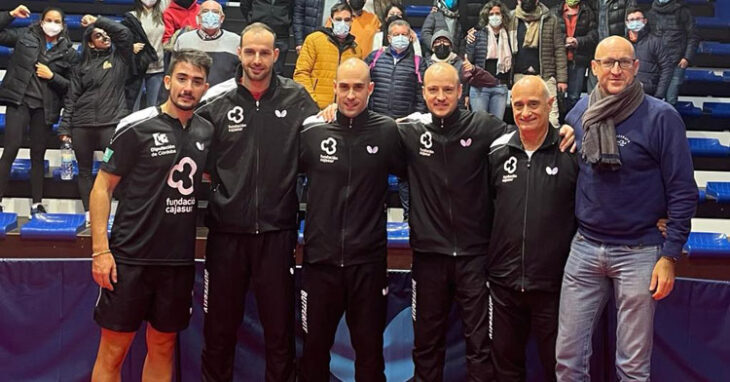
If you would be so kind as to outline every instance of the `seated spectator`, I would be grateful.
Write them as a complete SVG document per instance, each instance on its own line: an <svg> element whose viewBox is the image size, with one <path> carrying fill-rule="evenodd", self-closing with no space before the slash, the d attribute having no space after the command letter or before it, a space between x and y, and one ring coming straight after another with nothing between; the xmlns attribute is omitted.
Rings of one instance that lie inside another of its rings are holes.
<svg viewBox="0 0 730 382"><path fill-rule="evenodd" d="M164 10L163 15L164 24L165 28L162 40L163 44L167 44L176 32L186 27L193 29L198 29L198 17L200 5L194 0L172 0L168 7Z"/></svg>
<svg viewBox="0 0 730 382"><path fill-rule="evenodd" d="M566 112L570 110L578 101L583 90L587 69L590 64L598 40L595 14L589 5L585 4L580 0L566 0L563 4L557 5L554 9L561 32L565 35L565 42L568 76L568 82Z"/></svg>
<svg viewBox="0 0 730 382"><path fill-rule="evenodd" d="M293 79L304 87L321 109L333 103L334 99L334 90L333 86L338 65L349 57L361 57L360 47L355 43L355 38L350 32L352 21L352 11L347 3L338 3L331 8L330 15L332 27L322 27L306 37L296 64Z"/></svg>
<svg viewBox="0 0 730 382"><path fill-rule="evenodd" d="M289 46L290 28L292 24L292 10L295 0L245 0L240 2L240 9L246 25L256 22L261 22L272 28L276 36L275 46L279 51L279 57L275 64L274 70L278 75L283 73Z"/></svg>
<svg viewBox="0 0 730 382"><path fill-rule="evenodd" d="M180 34L175 43L175 52L187 49L196 49L205 52L212 58L213 62L207 82L212 86L229 79L235 77L237 67L240 61L237 54L240 38L236 33L230 32L221 28L225 15L221 5L217 1L208 0L201 4L197 20L200 25L199 29Z"/></svg>
<svg viewBox="0 0 730 382"><path fill-rule="evenodd" d="M517 42L512 48L516 53L514 60L514 81L516 82L526 75L540 75L546 82L551 93L551 97L556 97L558 92L565 92L567 88L567 66L564 34L559 29L557 17L543 4L538 0L518 0L518 5L514 11L510 34L515 34ZM557 127L559 123L559 112L557 102L553 102L549 120L553 126Z"/></svg>
<svg viewBox="0 0 730 382"><path fill-rule="evenodd" d="M508 85L511 77L513 66L513 47L516 47L516 40L509 40L515 36L509 34L511 19L506 7L500 0L494 0L486 3L479 13L480 17L479 25L471 40L467 37L466 53L469 61L477 68L484 69L498 80L497 86L487 87L470 83L468 93L470 106L472 111L487 111L502 120L506 107L508 95Z"/></svg>
<svg viewBox="0 0 730 382"><path fill-rule="evenodd" d="M74 68L69 89L65 98L63 115L58 131L60 139L72 143L78 165L78 187L85 213L86 225L90 226L89 211L89 198L92 186L92 168L94 151L104 149L109 143L119 121L128 114L124 85L127 80L133 60L133 44L132 35L127 27L108 18L85 15L81 20L82 25L87 27L83 36L83 50L81 62Z"/></svg>
<svg viewBox="0 0 730 382"><path fill-rule="evenodd" d="M463 39L461 25L459 21L460 14L459 13L457 0L437 0L435 8L426 18L421 29L421 41L422 45L426 51L424 52L426 56L431 55L430 48L434 33L440 30L445 30L451 34L454 43L453 51L459 54L462 52L461 42Z"/></svg>
<svg viewBox="0 0 730 382"><path fill-rule="evenodd" d="M661 43L674 67L673 75L667 89L666 96L666 101L672 105L677 103L679 92L679 88L683 82L685 71L694 57L699 43L699 39L695 32L694 25L694 20L688 7L678 0L654 0L651 8L646 14L651 32L661 37Z"/></svg>
<svg viewBox="0 0 730 382"><path fill-rule="evenodd" d="M363 9L363 8L367 0L347 0L346 2L350 7L353 13L353 20L351 24L351 29L350 33L355 37L355 41L360 48L363 60L373 50L372 47L373 36L380 30L381 26L380 21L376 15ZM326 26L328 27L332 26L331 20L328 20Z"/></svg>
<svg viewBox="0 0 730 382"><path fill-rule="evenodd" d="M375 34L373 38L372 51L376 51L382 47L389 45L388 34L388 30L390 23L396 20L404 20L404 11L401 5L393 3L387 6L385 13L384 22L380 31ZM411 45L416 55L422 56L421 46L415 31L411 30Z"/></svg>
<svg viewBox="0 0 730 382"><path fill-rule="evenodd" d="M668 55L668 49L662 46L661 38L650 33L646 18L640 8L630 8L627 12L626 21L627 33L627 37L634 47L636 58L639 62L639 67L636 77L642 84L644 92L657 98L664 99L674 71L675 64Z"/></svg>

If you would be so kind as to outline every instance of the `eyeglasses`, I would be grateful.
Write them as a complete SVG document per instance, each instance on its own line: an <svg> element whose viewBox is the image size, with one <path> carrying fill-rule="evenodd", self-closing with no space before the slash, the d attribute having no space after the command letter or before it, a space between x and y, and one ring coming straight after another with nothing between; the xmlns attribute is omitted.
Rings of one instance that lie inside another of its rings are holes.
<svg viewBox="0 0 730 382"><path fill-rule="evenodd" d="M613 69L617 62L620 68L626 70L631 69L636 60L628 58L617 59L594 59L594 61L598 63L605 69Z"/></svg>

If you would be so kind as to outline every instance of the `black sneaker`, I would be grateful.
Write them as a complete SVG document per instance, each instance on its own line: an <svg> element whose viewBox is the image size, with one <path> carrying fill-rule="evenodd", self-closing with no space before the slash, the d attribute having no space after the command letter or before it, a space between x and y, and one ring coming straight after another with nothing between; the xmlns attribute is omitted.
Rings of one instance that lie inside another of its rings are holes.
<svg viewBox="0 0 730 382"><path fill-rule="evenodd" d="M31 208L31 219L35 219L38 218L42 219L45 218L45 214L47 213L43 205L39 204L34 207Z"/></svg>

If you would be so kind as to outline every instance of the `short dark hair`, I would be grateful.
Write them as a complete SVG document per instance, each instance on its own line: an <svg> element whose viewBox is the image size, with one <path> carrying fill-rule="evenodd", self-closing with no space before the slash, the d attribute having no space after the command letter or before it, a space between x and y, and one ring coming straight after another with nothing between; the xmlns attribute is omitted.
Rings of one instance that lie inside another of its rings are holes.
<svg viewBox="0 0 730 382"><path fill-rule="evenodd" d="M343 11L348 11L352 16L353 12L353 11L351 7L350 7L348 3L343 1L332 6L330 14L331 17L333 17L335 13Z"/></svg>
<svg viewBox="0 0 730 382"><path fill-rule="evenodd" d="M638 7L633 6L635 7L631 7L627 8L625 15L625 18L628 18L628 15L633 13L640 12L642 15L642 17L646 18L646 16L644 12L645 11Z"/></svg>
<svg viewBox="0 0 730 382"><path fill-rule="evenodd" d="M242 41L242 38L245 34L249 32L264 31L269 33L273 35L274 39L275 42L276 38L276 34L271 27L270 28L267 24L260 22L255 22L246 26L242 31L240 36Z"/></svg>
<svg viewBox="0 0 730 382"><path fill-rule="evenodd" d="M173 72L177 64L184 62L204 70L207 79L212 63L211 57L206 53L200 50L194 49L181 49L172 53L170 64L168 68L168 75L172 75Z"/></svg>

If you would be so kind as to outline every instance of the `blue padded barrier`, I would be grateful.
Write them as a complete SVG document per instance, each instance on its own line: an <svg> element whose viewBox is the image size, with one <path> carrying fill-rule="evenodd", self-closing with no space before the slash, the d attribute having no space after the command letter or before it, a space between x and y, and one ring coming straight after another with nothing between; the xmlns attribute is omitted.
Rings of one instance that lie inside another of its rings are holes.
<svg viewBox="0 0 730 382"><path fill-rule="evenodd" d="M706 187L706 192L707 196L715 199L719 203L726 203L730 202L730 182L707 182Z"/></svg>
<svg viewBox="0 0 730 382"><path fill-rule="evenodd" d="M9 25L12 27L26 27L39 20L40 15L34 13L28 18L23 19L17 18ZM65 19L68 29L77 29L82 28L81 21L82 15L66 15ZM104 15L106 17L111 19L115 21L121 21L122 18L118 16L114 16Z"/></svg>
<svg viewBox="0 0 730 382"><path fill-rule="evenodd" d="M4 46L0 46L0 56L4 56L8 57L12 54L13 50L13 48L6 47Z"/></svg>
<svg viewBox="0 0 730 382"><path fill-rule="evenodd" d="M730 55L730 44L726 43L716 42L703 41L699 45L697 52L706 54L726 56Z"/></svg>
<svg viewBox="0 0 730 382"><path fill-rule="evenodd" d="M391 174L391 175L388 176L388 189L391 191L398 191L398 180L397 176Z"/></svg>
<svg viewBox="0 0 730 382"><path fill-rule="evenodd" d="M36 218L32 219L20 228L20 239L66 240L75 240L77 235L85 226L85 214L54 214L48 213L42 218Z"/></svg>
<svg viewBox="0 0 730 382"><path fill-rule="evenodd" d="M5 114L0 114L0 133L1 135L4 131L5 123Z"/></svg>
<svg viewBox="0 0 730 382"><path fill-rule="evenodd" d="M409 227L407 222L387 222L387 232L388 248L409 248Z"/></svg>
<svg viewBox="0 0 730 382"><path fill-rule="evenodd" d="M712 102L705 102L703 105L703 111L710 114L712 117L725 118L730 118L730 103Z"/></svg>
<svg viewBox="0 0 730 382"><path fill-rule="evenodd" d="M64 3L87 3L91 4L96 2L96 0L58 0L59 2ZM112 4L112 1L110 0L105 0L104 3L108 4ZM129 0L131 1L127 4L133 4L133 0Z"/></svg>
<svg viewBox="0 0 730 382"><path fill-rule="evenodd" d="M726 234L720 233L698 232L691 232L687 242L684 247L685 251L687 251L688 257L702 257L725 258L730 258L730 242L729 242Z"/></svg>
<svg viewBox="0 0 730 382"><path fill-rule="evenodd" d="M715 138L688 138L689 145L693 156L712 157L725 157L730 155L730 147L724 146Z"/></svg>
<svg viewBox="0 0 730 382"><path fill-rule="evenodd" d="M675 107L679 113L683 116L694 117L700 117L703 113L701 108L697 107L691 102L686 101L682 101L676 103Z"/></svg>
<svg viewBox="0 0 730 382"><path fill-rule="evenodd" d="M715 71L703 69L689 69L685 71L685 81L706 82L723 82L723 75L719 75L714 72Z"/></svg>
<svg viewBox="0 0 730 382"><path fill-rule="evenodd" d="M698 202L699 204L703 203L707 201L707 197L706 190L705 188L698 188Z"/></svg>
<svg viewBox="0 0 730 382"><path fill-rule="evenodd" d="M410 5L405 8L405 13L406 17L426 17L431 11L432 6L428 5Z"/></svg>
<svg viewBox="0 0 730 382"><path fill-rule="evenodd" d="M17 228L17 213L10 213L0 212L0 238L4 238L7 232Z"/></svg>
<svg viewBox="0 0 730 382"><path fill-rule="evenodd" d="M713 17L695 17L695 25L697 28L716 29L721 29L730 28L730 22L728 19ZM715 3L719 5L719 2Z"/></svg>
<svg viewBox="0 0 730 382"><path fill-rule="evenodd" d="M30 175L31 163L30 159L16 159L11 166L10 179L17 180L30 180ZM44 174L47 173L49 166L49 161L44 159Z"/></svg>

